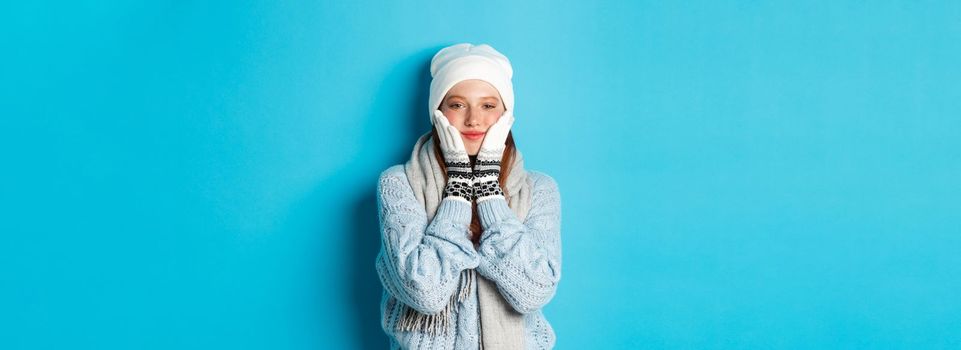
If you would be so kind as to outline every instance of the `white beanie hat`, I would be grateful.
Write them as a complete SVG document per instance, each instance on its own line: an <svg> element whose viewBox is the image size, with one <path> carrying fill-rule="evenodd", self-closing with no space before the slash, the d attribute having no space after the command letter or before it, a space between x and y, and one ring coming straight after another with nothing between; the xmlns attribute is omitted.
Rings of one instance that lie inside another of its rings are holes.
<svg viewBox="0 0 961 350"><path fill-rule="evenodd" d="M462 43L446 47L437 52L431 60L430 71L432 78L429 95L429 107L428 116L433 125L433 112L437 109L449 90L460 81L472 79L479 79L487 82L497 89L506 109L513 111L514 101L512 82L512 68L508 58L487 44L474 45L467 43Z"/></svg>

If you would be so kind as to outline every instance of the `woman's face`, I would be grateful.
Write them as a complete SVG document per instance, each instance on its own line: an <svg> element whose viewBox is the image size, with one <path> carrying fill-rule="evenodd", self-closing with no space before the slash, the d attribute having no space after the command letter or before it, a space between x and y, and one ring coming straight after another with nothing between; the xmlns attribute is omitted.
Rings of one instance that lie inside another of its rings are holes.
<svg viewBox="0 0 961 350"><path fill-rule="evenodd" d="M447 117L448 121L460 131L466 150L470 156L478 153L488 128L497 121L504 112L505 108L498 92L493 86L482 80L471 79L462 81L452 87L442 101L439 109Z"/></svg>

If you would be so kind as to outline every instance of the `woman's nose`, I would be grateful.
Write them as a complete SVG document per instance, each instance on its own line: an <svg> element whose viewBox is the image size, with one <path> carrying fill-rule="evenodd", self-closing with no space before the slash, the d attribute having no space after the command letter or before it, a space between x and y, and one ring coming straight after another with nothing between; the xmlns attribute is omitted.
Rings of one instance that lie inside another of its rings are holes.
<svg viewBox="0 0 961 350"><path fill-rule="evenodd" d="M465 121L468 126L471 126L476 125L478 124L480 119L478 115L469 111L468 110L467 115Z"/></svg>

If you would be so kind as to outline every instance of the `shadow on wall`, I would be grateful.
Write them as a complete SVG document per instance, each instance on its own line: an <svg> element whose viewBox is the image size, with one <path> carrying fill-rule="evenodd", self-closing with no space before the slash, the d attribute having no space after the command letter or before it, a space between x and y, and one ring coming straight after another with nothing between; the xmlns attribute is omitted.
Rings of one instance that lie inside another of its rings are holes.
<svg viewBox="0 0 961 350"><path fill-rule="evenodd" d="M407 161L412 147L419 136L431 129L424 107L428 100L428 91L431 78L429 70L431 56L444 46L440 46L433 49L422 51L400 62L385 79L373 97L372 101L395 101L399 103L375 103L366 120L364 137L390 137L385 135L396 135L397 130L384 130L382 125L391 125L383 122L387 117L407 121L408 126L399 138L403 142L386 150L382 147L370 148L377 144L361 142L362 147L357 158L353 160L350 169L376 169L372 171L364 171L361 181L363 190L353 198L349 198L343 203L352 203L347 234L352 237L349 257L344 266L349 266L352 271L347 275L350 279L342 285L350 285L352 298L350 302L356 312L355 337L364 349L389 349L388 337L382 329L380 305L383 289L375 268L375 260L381 245L376 197L376 186L380 172L395 164L401 164ZM370 164L363 163L383 159L390 160L386 163ZM390 106L408 106L399 112ZM357 175L357 170L348 172ZM388 157L382 156L386 152Z"/></svg>

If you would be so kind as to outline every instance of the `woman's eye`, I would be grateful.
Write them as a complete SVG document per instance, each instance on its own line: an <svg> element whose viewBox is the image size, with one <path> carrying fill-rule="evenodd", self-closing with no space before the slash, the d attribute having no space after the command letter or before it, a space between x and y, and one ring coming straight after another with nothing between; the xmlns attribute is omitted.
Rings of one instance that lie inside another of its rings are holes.
<svg viewBox="0 0 961 350"><path fill-rule="evenodd" d="M451 108L455 109L460 107L462 105L459 103L454 103L449 105L449 108Z"/></svg>
<svg viewBox="0 0 961 350"><path fill-rule="evenodd" d="M484 106L486 107L484 108L491 109L496 108L496 106L494 105L488 104Z"/></svg>

